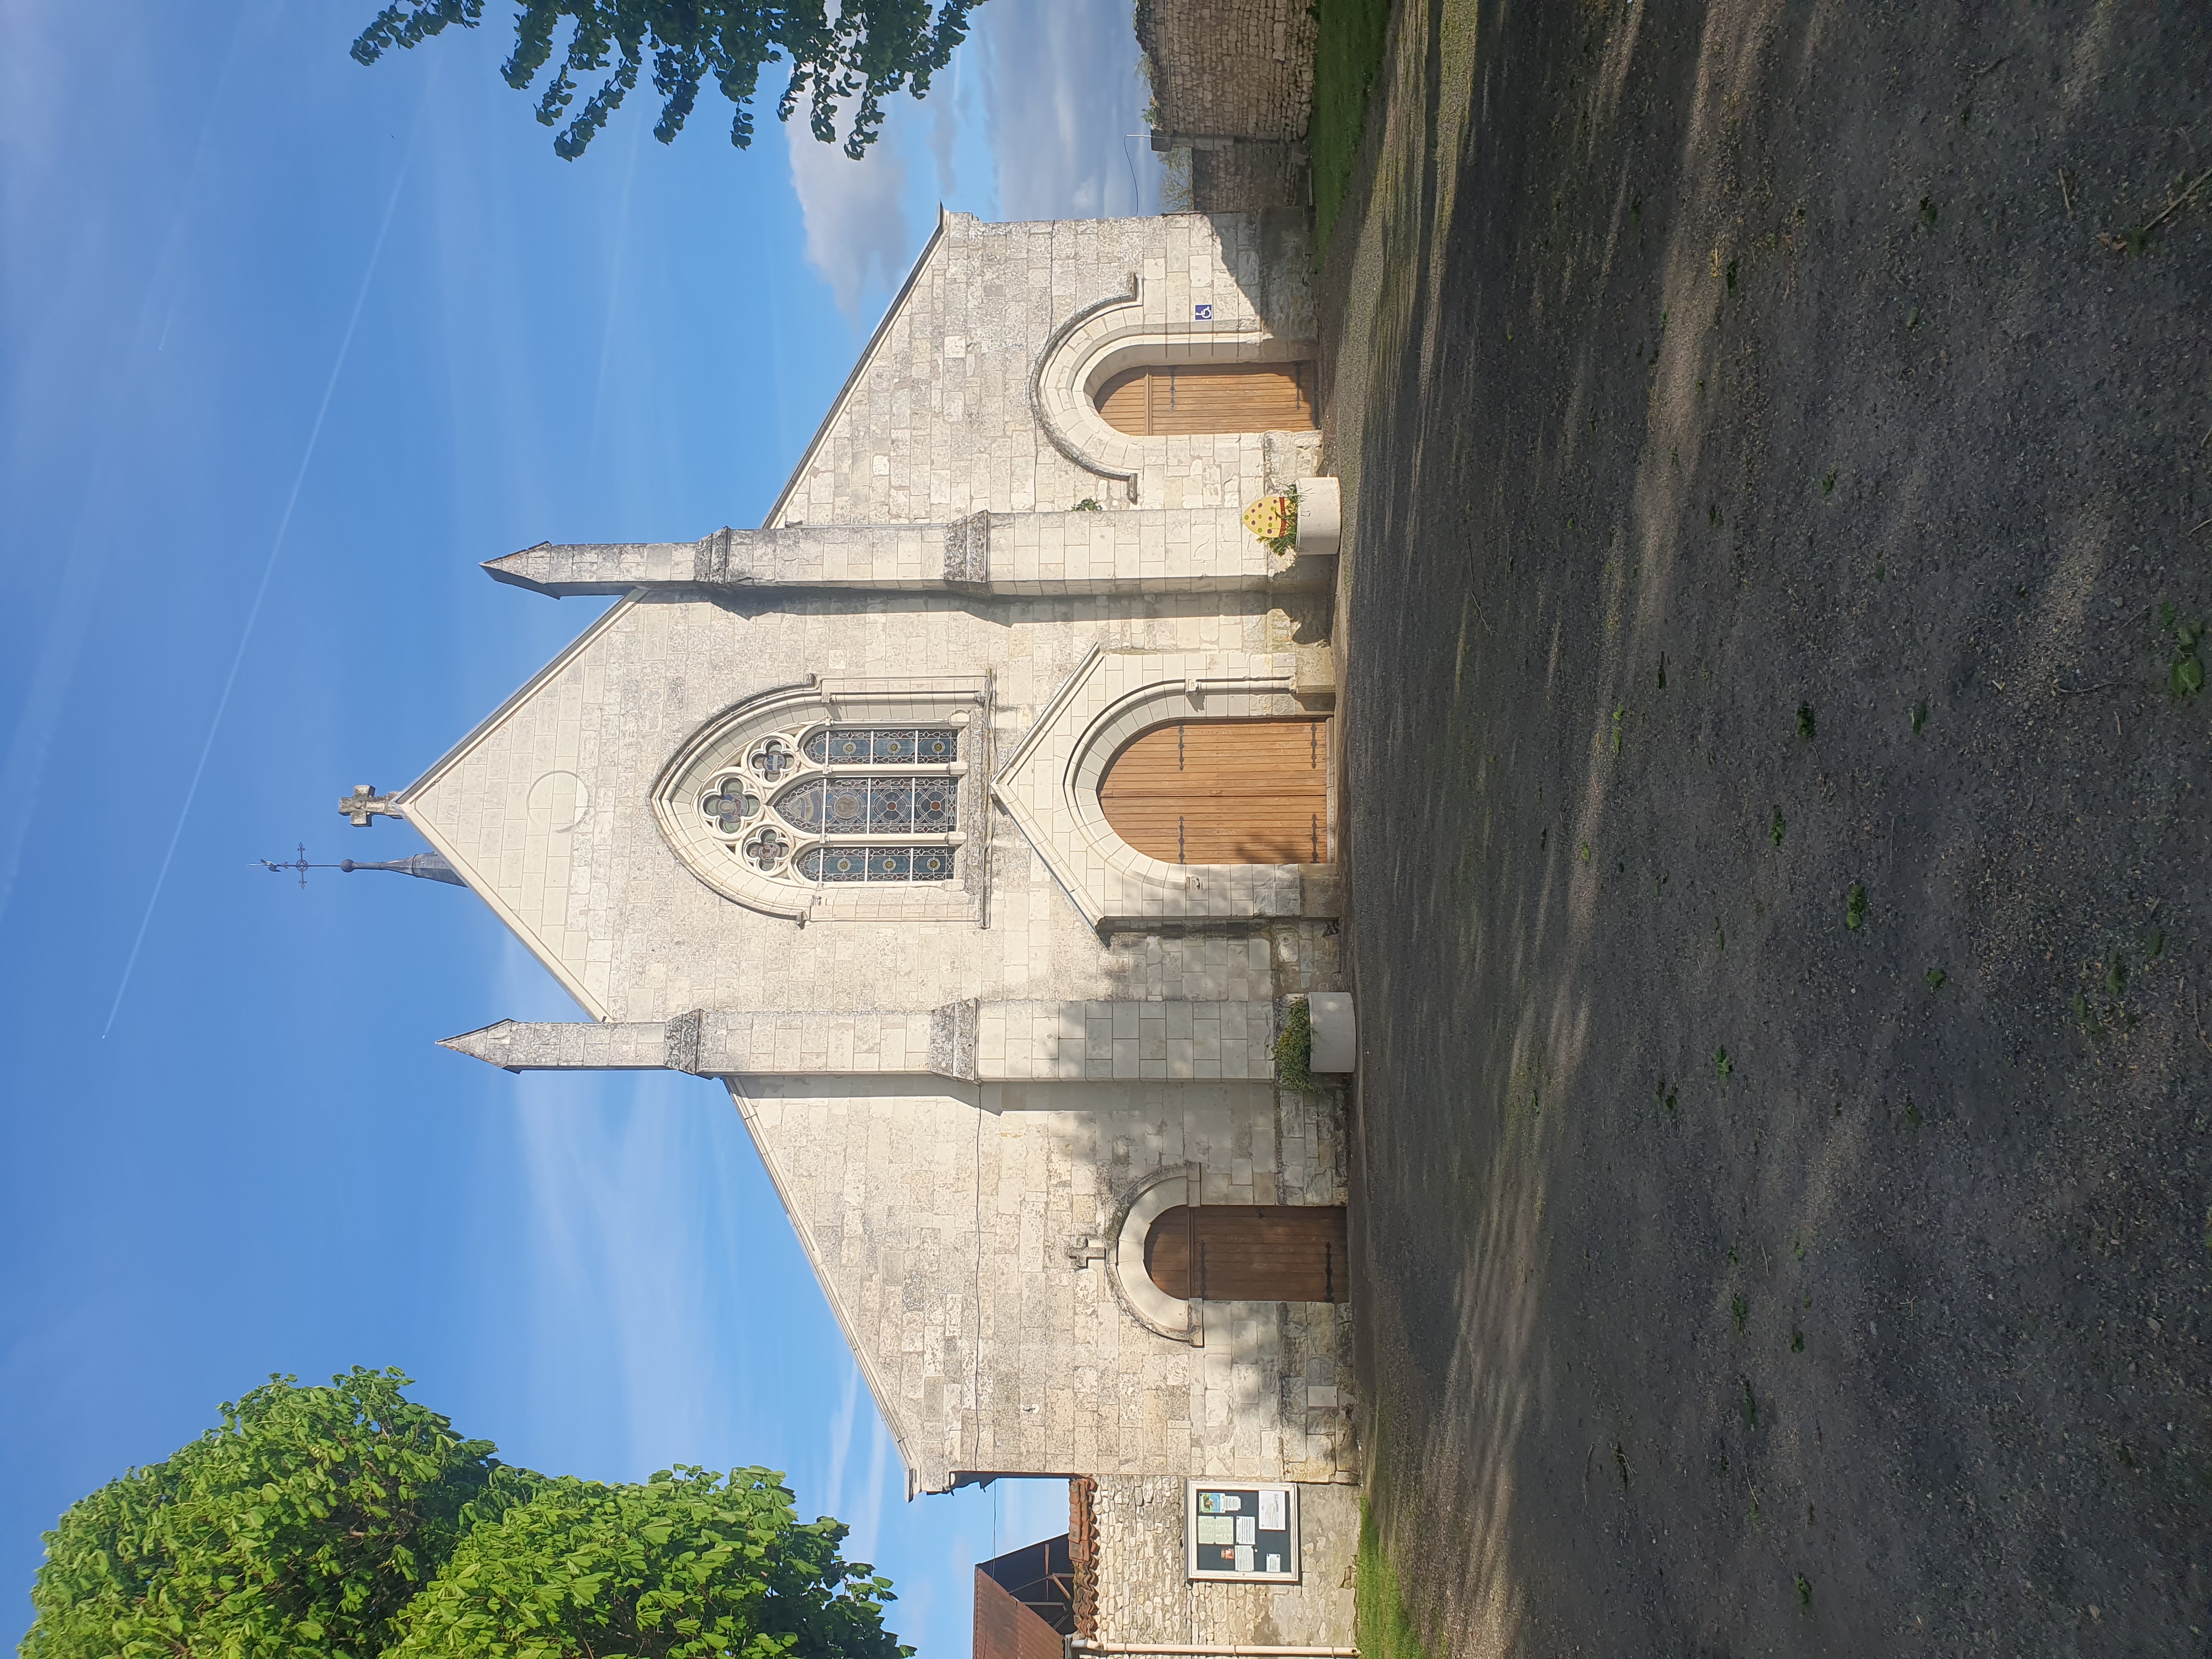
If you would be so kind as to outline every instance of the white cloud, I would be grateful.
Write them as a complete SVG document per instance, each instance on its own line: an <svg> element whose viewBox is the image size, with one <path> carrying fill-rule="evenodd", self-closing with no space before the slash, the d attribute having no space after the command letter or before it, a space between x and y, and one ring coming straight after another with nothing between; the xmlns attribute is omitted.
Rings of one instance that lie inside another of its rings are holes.
<svg viewBox="0 0 2212 1659"><path fill-rule="evenodd" d="M804 216L807 259L827 282L841 309L857 318L863 292L872 278L888 290L902 280L913 251L902 200L908 173L903 143L889 125L860 161L846 157L839 145L821 143L813 137L802 113L784 125L793 185Z"/></svg>
<svg viewBox="0 0 2212 1659"><path fill-rule="evenodd" d="M829 1467L826 1486L826 1509L830 1515L842 1513L844 1477L852 1447L860 1376L856 1364L848 1368L848 1378L840 1409L831 1423Z"/></svg>
<svg viewBox="0 0 2212 1659"><path fill-rule="evenodd" d="M968 49L978 52L988 82L985 100L1003 212L1014 220L1141 214L1158 210L1158 169L1142 133L1146 93L1137 70L1139 54L1127 0L994 0L980 9Z"/></svg>

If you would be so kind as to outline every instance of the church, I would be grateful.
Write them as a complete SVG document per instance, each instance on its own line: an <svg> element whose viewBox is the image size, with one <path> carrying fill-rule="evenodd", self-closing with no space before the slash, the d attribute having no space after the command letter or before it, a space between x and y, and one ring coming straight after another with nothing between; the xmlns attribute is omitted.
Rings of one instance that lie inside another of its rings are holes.
<svg viewBox="0 0 2212 1659"><path fill-rule="evenodd" d="M471 888L581 1006L575 1023L501 1023L445 1045L507 1069L669 1067L720 1083L750 1133L905 1463L910 1497L1012 1474L1072 1478L1065 1632L1097 1645L1349 1647L1358 1488L1352 1439L1342 1079L1278 1081L1275 1041L1303 1000L1318 1031L1315 1071L1352 1069L1339 969L1332 659L1337 485L1319 471L1311 254L1303 212L1000 224L946 213L760 529L714 531L692 543L543 545L490 560L488 574L534 597L612 596L605 613L410 787L343 799L354 823L404 817L434 849L410 869Z"/></svg>

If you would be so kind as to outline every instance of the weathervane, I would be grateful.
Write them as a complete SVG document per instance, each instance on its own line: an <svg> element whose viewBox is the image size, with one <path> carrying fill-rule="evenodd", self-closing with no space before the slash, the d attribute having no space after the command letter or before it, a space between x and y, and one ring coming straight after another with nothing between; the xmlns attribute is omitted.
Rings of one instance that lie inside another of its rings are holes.
<svg viewBox="0 0 2212 1659"><path fill-rule="evenodd" d="M294 861L255 860L271 873L299 872L299 886L307 887L307 871L316 868L334 869L349 874L357 871L381 871L457 885L467 884L446 859L435 853L424 853L394 860L370 862L345 860L332 863L315 863L306 860L304 844L299 844Z"/></svg>

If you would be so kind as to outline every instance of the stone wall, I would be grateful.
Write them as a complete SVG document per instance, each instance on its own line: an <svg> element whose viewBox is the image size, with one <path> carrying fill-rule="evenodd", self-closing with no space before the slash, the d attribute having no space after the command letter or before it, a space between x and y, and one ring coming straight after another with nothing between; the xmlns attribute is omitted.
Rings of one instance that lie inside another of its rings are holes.
<svg viewBox="0 0 2212 1659"><path fill-rule="evenodd" d="M1312 106L1315 22L1310 0L1140 0L1135 10L1135 30L1146 64L1157 113L1154 128L1175 132L1286 141L1304 137Z"/></svg>
<svg viewBox="0 0 2212 1659"><path fill-rule="evenodd" d="M1354 1643L1352 1577L1358 1538L1360 1492L1350 1484L1304 1485L1299 1489L1302 1574L1296 1584L1238 1584L1217 1581L1192 1582L1186 1577L1184 1482L1181 1478L1100 1476L1090 1495L1096 1548L1096 1638L1104 1642L1215 1644L1348 1646Z"/></svg>
<svg viewBox="0 0 2212 1659"><path fill-rule="evenodd" d="M1304 204L1307 201L1305 137L1312 107L1315 21L1310 0L1139 0L1135 27L1153 94L1155 131L1234 141L1221 148L1198 148L1191 153L1191 206L1199 212L1227 212Z"/></svg>

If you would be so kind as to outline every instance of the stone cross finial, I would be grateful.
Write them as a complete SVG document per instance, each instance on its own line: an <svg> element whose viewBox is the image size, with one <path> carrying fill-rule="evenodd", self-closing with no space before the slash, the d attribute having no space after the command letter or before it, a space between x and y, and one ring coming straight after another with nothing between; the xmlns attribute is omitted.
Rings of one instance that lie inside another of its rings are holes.
<svg viewBox="0 0 2212 1659"><path fill-rule="evenodd" d="M1073 1235L1064 1248L1077 1271L1086 1270L1094 1261L1103 1262L1108 1252L1103 1239L1090 1235Z"/></svg>
<svg viewBox="0 0 2212 1659"><path fill-rule="evenodd" d="M366 827L371 823L374 816L380 814L402 818L405 815L393 802L390 796L377 794L373 785L364 784L356 787L350 794L341 798L340 811L356 827Z"/></svg>

